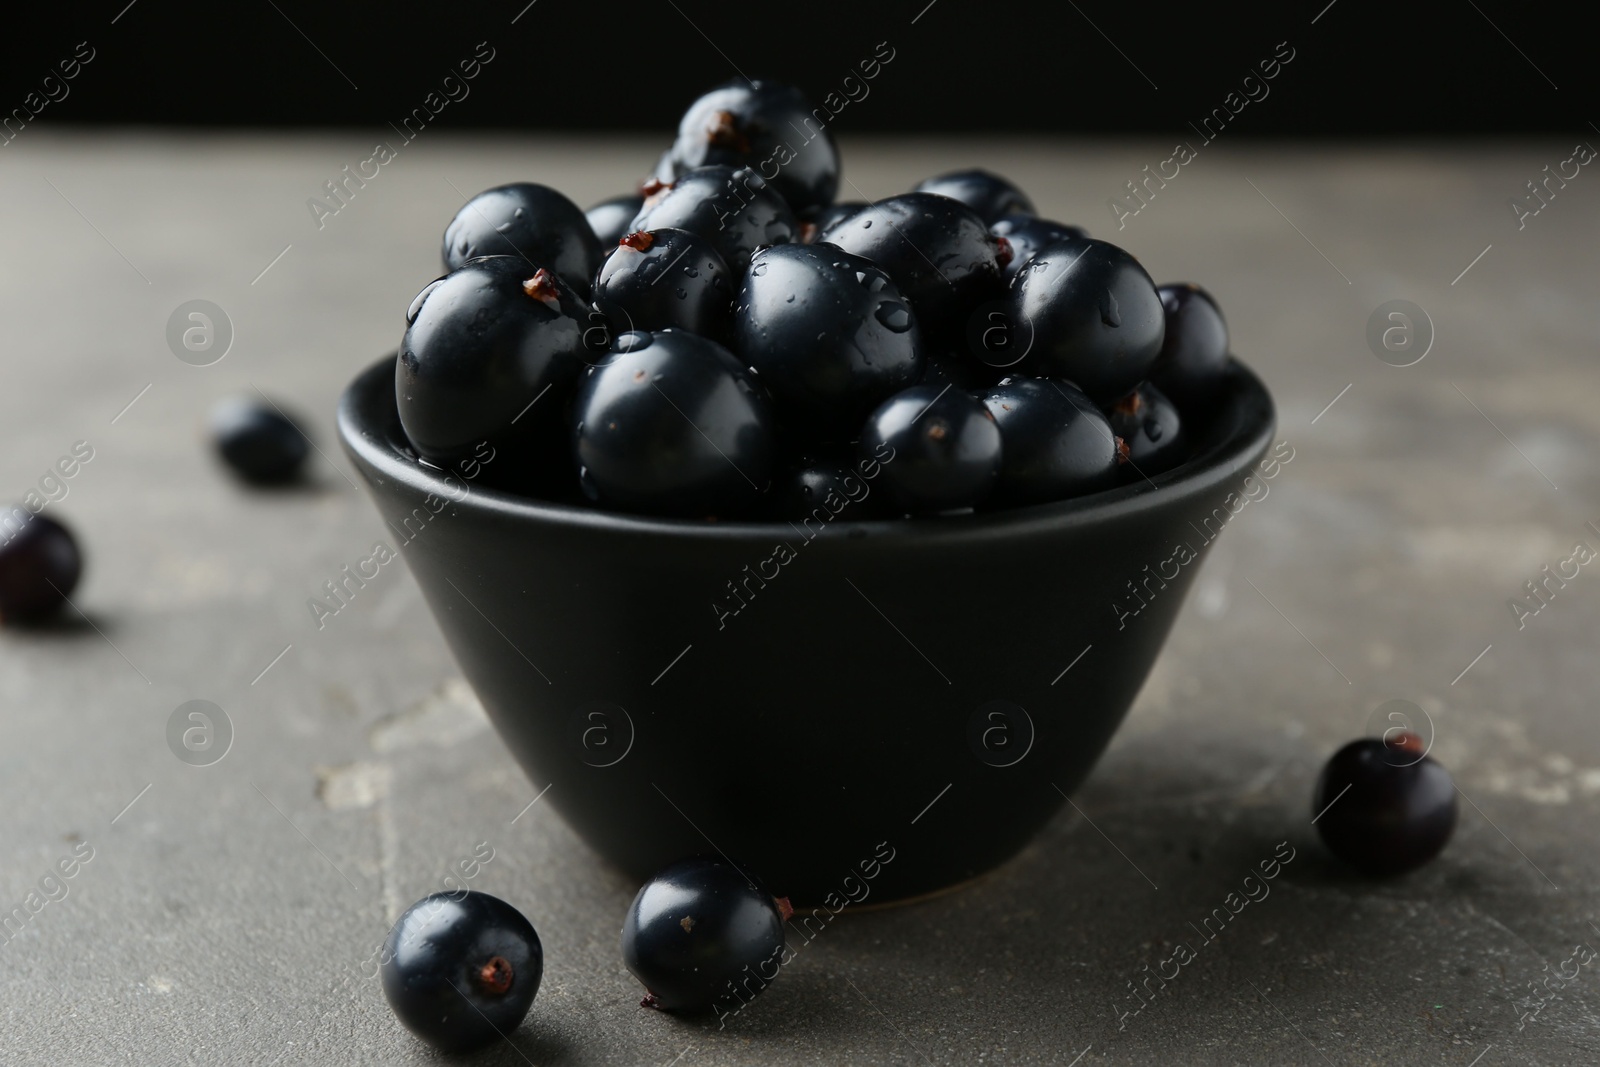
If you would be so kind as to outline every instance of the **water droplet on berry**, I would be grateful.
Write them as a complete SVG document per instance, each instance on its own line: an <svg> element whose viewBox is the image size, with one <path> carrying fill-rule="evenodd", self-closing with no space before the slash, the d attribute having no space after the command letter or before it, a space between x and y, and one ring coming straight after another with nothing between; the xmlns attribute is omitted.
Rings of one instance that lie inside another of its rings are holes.
<svg viewBox="0 0 1600 1067"><path fill-rule="evenodd" d="M911 325L910 312L906 305L897 301L885 301L878 306L875 312L876 319L885 327L897 333L903 333L910 329Z"/></svg>
<svg viewBox="0 0 1600 1067"><path fill-rule="evenodd" d="M424 302L430 293L442 283L444 279L438 279L428 285L414 298L407 311L406 320L408 325L413 324L421 309Z"/></svg>
<svg viewBox="0 0 1600 1067"><path fill-rule="evenodd" d="M1107 289L1103 294L1100 306L1100 315L1102 323L1108 327L1117 328L1121 325L1119 309L1115 296Z"/></svg>
<svg viewBox="0 0 1600 1067"><path fill-rule="evenodd" d="M751 275L758 277L763 276L767 271L767 263L756 263L751 268Z"/></svg>

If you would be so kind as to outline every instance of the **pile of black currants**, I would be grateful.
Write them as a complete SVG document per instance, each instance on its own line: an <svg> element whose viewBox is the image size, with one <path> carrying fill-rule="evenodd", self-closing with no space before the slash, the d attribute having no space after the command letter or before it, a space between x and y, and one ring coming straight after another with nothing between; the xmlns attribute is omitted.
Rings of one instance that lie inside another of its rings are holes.
<svg viewBox="0 0 1600 1067"><path fill-rule="evenodd" d="M1193 285L1156 286L1134 256L1077 228L1037 217L1026 194L982 169L949 173L874 204L836 201L840 158L826 130L792 150L784 140L814 125L810 104L793 87L740 80L703 95L684 115L676 141L638 191L582 211L555 190L531 182L498 186L467 201L446 229L442 253L448 274L425 287L410 307L396 370L398 415L418 458L446 469L486 441L504 456L494 475L503 488L566 503L692 519L797 519L832 497L858 499L849 484L867 468L881 490L850 513L855 519L938 514L1057 501L1144 479L1179 465L1190 455L1188 423L1202 424L1215 406L1228 361L1228 331L1214 299Z"/></svg>

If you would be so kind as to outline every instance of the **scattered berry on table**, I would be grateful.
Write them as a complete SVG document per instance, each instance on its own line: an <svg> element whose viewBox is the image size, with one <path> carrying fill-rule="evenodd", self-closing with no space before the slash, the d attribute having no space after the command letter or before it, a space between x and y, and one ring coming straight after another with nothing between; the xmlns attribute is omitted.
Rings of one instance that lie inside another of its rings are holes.
<svg viewBox="0 0 1600 1067"><path fill-rule="evenodd" d="M386 941L379 971L384 994L397 1018L417 1037L444 1051L460 1051L482 1047L507 1037L521 1025L537 993L543 972L542 944L534 928L518 910L498 898L480 892L466 890L433 894L413 904L393 926Z"/></svg>
<svg viewBox="0 0 1600 1067"><path fill-rule="evenodd" d="M67 527L54 519L19 506L0 507L0 624L25 624L42 620L55 612L75 588L82 570L82 558L73 535Z"/></svg>
<svg viewBox="0 0 1600 1067"><path fill-rule="evenodd" d="M625 964L648 991L641 1005L668 1011L707 1011L721 1004L734 1011L772 982L784 961L786 904L729 862L719 859L688 859L659 870L638 892L627 914L620 939Z"/></svg>
<svg viewBox="0 0 1600 1067"><path fill-rule="evenodd" d="M1458 805L1451 775L1428 755L1420 737L1408 731L1398 731L1383 737L1354 740L1337 751L1327 762L1315 787L1312 808L1318 831L1329 850L1356 869L1371 875L1394 875L1419 867L1437 855L1446 845L1457 823Z"/></svg>
<svg viewBox="0 0 1600 1067"><path fill-rule="evenodd" d="M254 396L229 397L214 406L209 414L209 433L219 456L236 475L247 482L264 485L288 483L300 475L310 449L308 440L295 423L276 406Z"/></svg>

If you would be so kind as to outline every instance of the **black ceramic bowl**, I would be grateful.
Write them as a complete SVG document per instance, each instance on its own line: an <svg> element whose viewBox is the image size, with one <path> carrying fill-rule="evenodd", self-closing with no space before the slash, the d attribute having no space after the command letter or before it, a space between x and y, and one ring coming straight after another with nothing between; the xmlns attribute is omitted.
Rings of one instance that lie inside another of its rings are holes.
<svg viewBox="0 0 1600 1067"><path fill-rule="evenodd" d="M518 497L423 466L407 450L396 412L392 356L359 375L341 400L338 429L463 670L532 783L596 851L639 879L688 854L721 853L759 873L775 891L809 904L869 897L873 903L935 891L989 871L1019 851L1089 773L1148 674L1210 541L1231 518L1229 503L1271 443L1274 407L1260 380L1236 362L1212 423L1194 428L1196 457L1153 479L1073 501L965 516L917 520L786 523L714 523L644 518Z"/></svg>

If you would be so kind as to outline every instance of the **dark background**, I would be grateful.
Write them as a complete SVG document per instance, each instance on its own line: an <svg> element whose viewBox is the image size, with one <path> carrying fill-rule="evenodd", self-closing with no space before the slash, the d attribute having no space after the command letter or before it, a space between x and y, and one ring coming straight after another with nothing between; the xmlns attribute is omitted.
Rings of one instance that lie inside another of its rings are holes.
<svg viewBox="0 0 1600 1067"><path fill-rule="evenodd" d="M381 126L406 114L483 40L497 51L466 100L446 108L437 121L452 128L639 129L669 127L694 94L737 73L794 81L819 101L885 40L897 51L864 100L841 113L835 131L1008 131L1176 133L1213 107L1284 40L1297 53L1264 100L1242 110L1237 136L1391 136L1562 131L1587 136L1596 80L1591 37L1571 22L1571 9L1546 9L1497 0L1376 4L1368 0L1176 5L1083 0L1047 4L928 0L731 3L685 0L632 4L571 0L501 0L476 4L244 0L223 4L183 0L98 1L9 19L0 48L0 112L10 113L81 40L98 53L61 102L47 105L33 122L302 126Z"/></svg>

